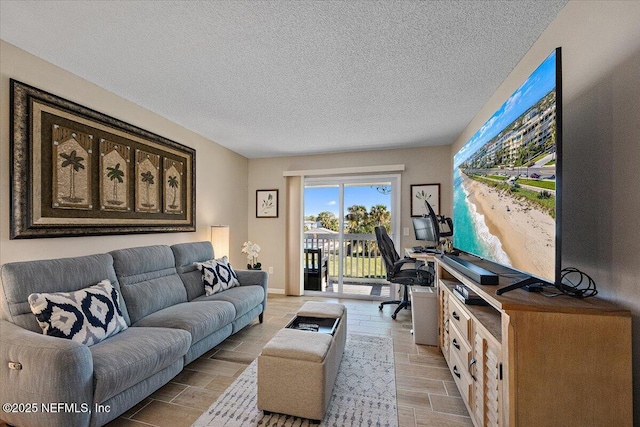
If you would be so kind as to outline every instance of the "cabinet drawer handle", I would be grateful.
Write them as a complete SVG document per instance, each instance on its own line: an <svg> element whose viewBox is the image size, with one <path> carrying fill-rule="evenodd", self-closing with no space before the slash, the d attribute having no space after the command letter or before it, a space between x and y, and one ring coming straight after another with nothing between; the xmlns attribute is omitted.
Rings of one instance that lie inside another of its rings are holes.
<svg viewBox="0 0 640 427"><path fill-rule="evenodd" d="M469 372L471 373L471 368L475 366L473 365L476 365L477 361L475 358L472 358L469 364ZM476 381L477 380L474 374L471 374L471 375L474 381ZM474 371L475 373L475 369L474 367Z"/></svg>
<svg viewBox="0 0 640 427"><path fill-rule="evenodd" d="M454 311L452 313L452 317L457 321L461 320L460 319L459 315Z"/></svg>
<svg viewBox="0 0 640 427"><path fill-rule="evenodd" d="M457 350L461 350L459 349L461 348L456 339L457 338L453 338L452 343L452 344Z"/></svg>
<svg viewBox="0 0 640 427"><path fill-rule="evenodd" d="M454 375L459 379L461 378L461 374L458 372L457 365L454 365L453 370Z"/></svg>

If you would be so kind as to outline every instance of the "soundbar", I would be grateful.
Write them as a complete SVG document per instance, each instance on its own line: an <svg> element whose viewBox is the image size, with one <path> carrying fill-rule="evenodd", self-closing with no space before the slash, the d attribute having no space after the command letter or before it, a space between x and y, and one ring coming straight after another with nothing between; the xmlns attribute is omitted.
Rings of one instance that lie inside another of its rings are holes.
<svg viewBox="0 0 640 427"><path fill-rule="evenodd" d="M455 255L446 254L441 257L443 262L481 285L499 285L499 276L492 272L476 265Z"/></svg>

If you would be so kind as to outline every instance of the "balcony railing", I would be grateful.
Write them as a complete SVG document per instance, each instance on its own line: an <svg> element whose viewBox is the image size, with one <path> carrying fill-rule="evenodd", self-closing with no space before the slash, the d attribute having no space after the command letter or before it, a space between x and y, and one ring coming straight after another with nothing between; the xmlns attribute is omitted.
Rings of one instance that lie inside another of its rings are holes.
<svg viewBox="0 0 640 427"><path fill-rule="evenodd" d="M342 245L343 277L344 281L356 283L360 282L375 283L386 283L386 272L374 234L345 234ZM304 240L304 249L322 249L323 257L328 257L328 272L329 280L334 283L338 281L340 243L338 234L328 233L312 233L306 232Z"/></svg>

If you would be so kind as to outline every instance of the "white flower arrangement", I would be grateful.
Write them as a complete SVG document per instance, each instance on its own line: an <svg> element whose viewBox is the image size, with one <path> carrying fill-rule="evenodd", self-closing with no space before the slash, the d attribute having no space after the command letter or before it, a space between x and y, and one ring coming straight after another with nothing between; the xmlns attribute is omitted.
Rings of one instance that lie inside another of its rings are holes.
<svg viewBox="0 0 640 427"><path fill-rule="evenodd" d="M259 245L250 241L248 241L243 243L243 246L241 252L247 254L247 258L250 262L246 265L248 269L261 269L261 263L257 262L257 258L261 249Z"/></svg>

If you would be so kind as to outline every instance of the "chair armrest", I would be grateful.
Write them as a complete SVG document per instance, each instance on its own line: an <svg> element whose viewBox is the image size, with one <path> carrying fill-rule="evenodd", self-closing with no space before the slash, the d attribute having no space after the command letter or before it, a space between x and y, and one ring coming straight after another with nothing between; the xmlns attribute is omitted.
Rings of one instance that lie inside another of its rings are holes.
<svg viewBox="0 0 640 427"><path fill-rule="evenodd" d="M3 420L12 425L83 426L89 425L93 401L93 361L89 347L70 340L42 335L22 328L5 320L0 320L0 397L0 404L23 404L23 407L16 407L17 411L3 411L0 415ZM59 402L71 404L71 406L56 413L43 413L43 406ZM21 409L31 409L30 413Z"/></svg>

